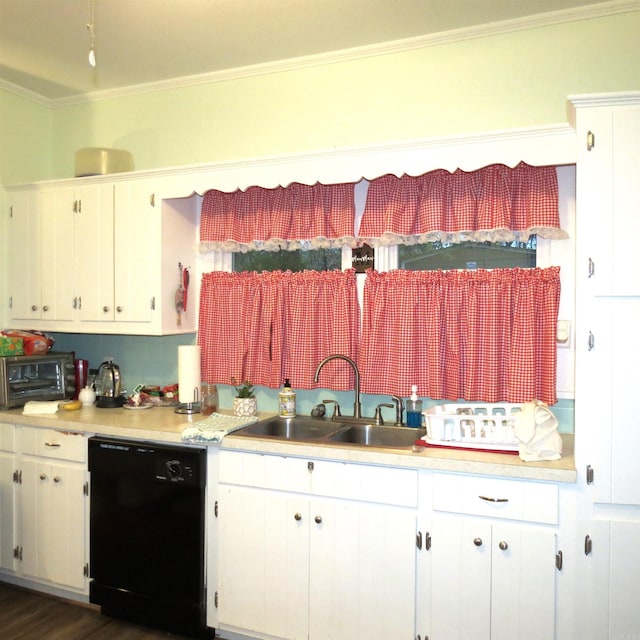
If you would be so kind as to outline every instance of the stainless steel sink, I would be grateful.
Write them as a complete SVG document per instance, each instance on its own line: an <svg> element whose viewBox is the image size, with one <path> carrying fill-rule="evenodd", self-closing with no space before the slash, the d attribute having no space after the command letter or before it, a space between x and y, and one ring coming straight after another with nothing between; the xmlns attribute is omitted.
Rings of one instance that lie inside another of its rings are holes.
<svg viewBox="0 0 640 640"><path fill-rule="evenodd" d="M322 438L336 431L340 427L334 423L308 417L281 418L275 417L254 424L250 426L235 432L234 435L272 438L290 440L313 440Z"/></svg>
<svg viewBox="0 0 640 640"><path fill-rule="evenodd" d="M407 447L413 445L415 441L425 433L425 429L412 428L389 426L379 426L367 424L365 425L351 425L335 433L327 438L330 442L363 446L392 448Z"/></svg>

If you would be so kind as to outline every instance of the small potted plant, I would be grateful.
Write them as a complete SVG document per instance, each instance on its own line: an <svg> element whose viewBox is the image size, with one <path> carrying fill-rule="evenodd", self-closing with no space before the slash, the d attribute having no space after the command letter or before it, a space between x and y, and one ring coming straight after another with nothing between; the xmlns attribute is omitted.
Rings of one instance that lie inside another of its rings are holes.
<svg viewBox="0 0 640 640"><path fill-rule="evenodd" d="M232 383L235 387L237 396L234 399L233 407L234 415L241 417L251 417L257 415L257 401L254 395L254 386L248 381L243 381L239 385L235 378L232 378Z"/></svg>

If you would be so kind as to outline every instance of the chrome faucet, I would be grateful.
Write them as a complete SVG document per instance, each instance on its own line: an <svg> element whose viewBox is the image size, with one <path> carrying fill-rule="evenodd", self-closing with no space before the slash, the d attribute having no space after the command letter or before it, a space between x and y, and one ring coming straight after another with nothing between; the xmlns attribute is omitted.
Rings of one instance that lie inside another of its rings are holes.
<svg viewBox="0 0 640 640"><path fill-rule="evenodd" d="M355 391L353 417L357 418L361 418L360 385L360 374L356 363L350 358L341 354L332 354L322 360L317 367L314 378L314 382L318 382L319 374L323 366L328 362L334 359L340 359L344 360L350 364L354 373L354 381Z"/></svg>

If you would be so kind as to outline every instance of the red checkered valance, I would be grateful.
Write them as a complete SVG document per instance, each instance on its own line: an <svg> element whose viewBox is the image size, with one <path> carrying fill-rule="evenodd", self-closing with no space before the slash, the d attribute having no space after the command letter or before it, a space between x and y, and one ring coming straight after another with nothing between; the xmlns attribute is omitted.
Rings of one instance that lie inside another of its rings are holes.
<svg viewBox="0 0 640 640"><path fill-rule="evenodd" d="M512 169L503 165L492 165L474 172L437 170L417 177L386 175L371 181L359 232L360 239L373 246L424 243L438 241L455 243L469 240L478 241L526 241L532 233L544 238L566 238L567 234L560 229L559 219L557 174L554 167L534 167L521 163Z"/></svg>
<svg viewBox="0 0 640 640"><path fill-rule="evenodd" d="M288 186L271 189L253 187L228 193L216 190L210 190L204 194L201 211L200 244L202 251L216 250L221 251L244 252L254 249L270 250L351 246L355 246L354 233L354 184L308 185L294 183Z"/></svg>
<svg viewBox="0 0 640 640"><path fill-rule="evenodd" d="M356 359L360 332L359 323L360 310L357 298L355 270L317 272L244 272L236 273L214 272L203 274L200 300L198 343L202 348L202 380L228 385L233 377L239 381L248 380L254 384L275 388L282 386L285 378L289 378L294 388L305 389L320 387L344 390L352 388L350 370L339 369L323 372L322 385L313 382L316 366L327 355L338 353Z"/></svg>
<svg viewBox="0 0 640 640"><path fill-rule="evenodd" d="M417 384L419 396L451 400L525 402L536 398L551 404L556 403L556 328L560 295L559 266L543 269L508 269L465 271L414 271L368 272L364 291L362 339L359 357L363 393L410 395L411 384Z"/></svg>

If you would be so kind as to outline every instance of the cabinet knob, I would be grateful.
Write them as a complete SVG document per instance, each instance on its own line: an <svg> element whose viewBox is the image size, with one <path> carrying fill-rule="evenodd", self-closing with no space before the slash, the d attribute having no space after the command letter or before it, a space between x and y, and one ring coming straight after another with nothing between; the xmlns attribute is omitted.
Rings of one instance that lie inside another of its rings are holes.
<svg viewBox="0 0 640 640"><path fill-rule="evenodd" d="M482 546L483 542L481 538L480 537L476 537L473 541L473 544L478 547Z"/></svg>
<svg viewBox="0 0 640 640"><path fill-rule="evenodd" d="M314 519L317 524L321 524L322 522L322 517L320 515L316 515Z"/></svg>
<svg viewBox="0 0 640 640"><path fill-rule="evenodd" d="M38 307L36 305L32 305L31 310L35 312L36 310L37 312Z"/></svg>
<svg viewBox="0 0 640 640"><path fill-rule="evenodd" d="M123 309L123 307L122 306L118 306L117 305L116 310L118 313L122 313Z"/></svg>
<svg viewBox="0 0 640 640"><path fill-rule="evenodd" d="M498 545L500 549L504 551L508 549L508 543L505 541L500 541Z"/></svg>
<svg viewBox="0 0 640 640"><path fill-rule="evenodd" d="M46 474L42 473L41 475L40 473L40 480L46 480L47 478Z"/></svg>
<svg viewBox="0 0 640 640"><path fill-rule="evenodd" d="M294 515L294 519L297 521L300 521L302 519L302 515L298 512Z"/></svg>
<svg viewBox="0 0 640 640"><path fill-rule="evenodd" d="M105 305L104 307L103 305L103 311L104 313L108 313L109 311L109 307Z"/></svg>
<svg viewBox="0 0 640 640"><path fill-rule="evenodd" d="M46 312L49 310L49 306L48 305L44 305L43 307L43 311Z"/></svg>
<svg viewBox="0 0 640 640"><path fill-rule="evenodd" d="M59 476L55 476L53 479L54 483L59 483L61 479Z"/></svg>

